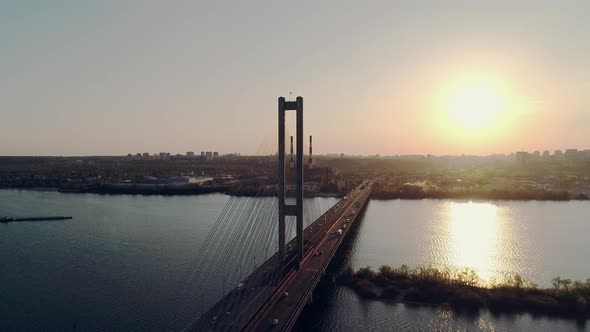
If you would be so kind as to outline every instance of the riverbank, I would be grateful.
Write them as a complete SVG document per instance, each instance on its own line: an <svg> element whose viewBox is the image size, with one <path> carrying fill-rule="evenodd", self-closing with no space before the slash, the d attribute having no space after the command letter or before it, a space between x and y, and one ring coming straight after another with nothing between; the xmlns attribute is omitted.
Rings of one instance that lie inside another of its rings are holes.
<svg viewBox="0 0 590 332"><path fill-rule="evenodd" d="M162 195L166 196L183 195L198 195L216 193L226 194L231 196L258 197L264 196L269 197L276 196L275 190L267 188L249 188L226 186L200 186L196 185L180 186L150 186L132 185L121 187L108 185L83 188L36 187L20 186L0 186L0 189L10 189L44 191L57 191L65 193L121 194L126 195ZM383 191L372 191L370 199L383 200L404 199L408 200L429 199L496 200L529 201L558 201L589 200L589 196L582 194L572 194L568 192L530 191L521 191L517 190L511 191L469 192L449 192L441 191L419 192L405 192ZM343 195L336 193L312 192L305 192L305 197L340 197Z"/></svg>
<svg viewBox="0 0 590 332"><path fill-rule="evenodd" d="M42 191L54 191L62 193L77 194L89 193L107 195L136 195L149 196L153 195L170 196L203 195L217 193L233 196L244 197L272 197L276 196L276 192L271 189L239 188L228 186L200 186L196 185L178 186L144 186L138 185L120 186L104 185L100 186L73 189L71 188L47 187L11 186L0 186L0 190L19 190ZM334 197L338 198L344 196L338 193L312 192L305 191L304 196L308 198L323 197ZM295 197L294 193L288 192L287 197Z"/></svg>
<svg viewBox="0 0 590 332"><path fill-rule="evenodd" d="M379 199L383 200L394 199L467 199L490 200L516 200L525 201L529 200L548 201L589 200L589 196L582 193L571 193L567 191L528 190L503 190L481 191L469 191L455 192L436 190L438 191L414 191L410 192L398 191L394 191L374 190L371 195L371 199Z"/></svg>
<svg viewBox="0 0 590 332"><path fill-rule="evenodd" d="M0 186L0 190L7 189L27 190L34 191L54 192L60 191L58 187L40 187L20 186Z"/></svg>
<svg viewBox="0 0 590 332"><path fill-rule="evenodd" d="M480 279L473 270L457 270L423 267L411 269L404 265L398 268L383 266L374 271L368 267L354 271L350 267L336 277L337 284L349 286L364 298L432 305L447 305L458 311L477 311L484 308L497 313L528 313L585 320L590 317L590 278L585 281L574 281L557 277L552 280L554 288L543 289L518 275L508 277L499 283L486 287L480 286Z"/></svg>

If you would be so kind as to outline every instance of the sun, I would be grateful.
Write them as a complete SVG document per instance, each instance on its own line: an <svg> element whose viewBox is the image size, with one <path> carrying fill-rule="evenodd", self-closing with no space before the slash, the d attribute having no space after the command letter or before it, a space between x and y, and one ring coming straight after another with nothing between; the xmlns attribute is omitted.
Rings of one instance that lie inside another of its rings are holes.
<svg viewBox="0 0 590 332"><path fill-rule="evenodd" d="M506 109L506 97L500 86L491 82L479 78L460 82L452 87L448 93L447 106L446 108L451 120L455 125L464 129L484 129L495 125L501 118Z"/></svg>
<svg viewBox="0 0 590 332"><path fill-rule="evenodd" d="M448 104L448 112L453 122L457 125L466 129L479 129L492 126L498 121L505 108L504 96L497 88L481 83L471 83L467 85L461 86L451 93Z"/></svg>
<svg viewBox="0 0 590 332"><path fill-rule="evenodd" d="M436 71L429 80L426 74L421 78L425 83L419 92L424 92L418 109L424 117L420 118L419 129L426 133L437 149L470 154L480 154L484 151L492 153L529 136L535 122L540 122L547 112L547 105L536 102L541 92L528 84L527 79L522 77L508 67L501 66L490 63L485 65L472 65L466 63Z"/></svg>
<svg viewBox="0 0 590 332"><path fill-rule="evenodd" d="M464 151L471 149L480 149L484 146L494 145L510 136L522 107L518 97L517 82L504 72L489 69L465 69L461 71L449 72L439 76L439 81L433 86L433 92L428 99L430 124L440 139L439 144L452 145L460 148Z"/></svg>

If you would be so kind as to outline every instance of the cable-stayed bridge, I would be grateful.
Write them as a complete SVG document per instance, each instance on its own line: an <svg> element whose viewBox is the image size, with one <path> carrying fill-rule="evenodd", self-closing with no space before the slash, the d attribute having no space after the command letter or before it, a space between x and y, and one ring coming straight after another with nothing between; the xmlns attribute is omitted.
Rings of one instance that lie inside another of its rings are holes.
<svg viewBox="0 0 590 332"><path fill-rule="evenodd" d="M278 109L279 126L278 149L278 200L273 198L255 198L250 201L230 199L203 245L202 249L188 269L202 274L199 280L204 289L208 283L222 283L222 297L206 311L201 307L201 314L186 331L290 331L343 240L368 200L373 183L367 179L338 202L305 227L304 223L315 210L305 209L303 183L303 100L300 96L294 101L287 101L281 96ZM297 122L297 145L296 162L293 166L296 174L296 193L293 205L286 197L285 136L285 115L286 111L295 111ZM224 271L223 275L214 274L217 280L208 280L208 271ZM245 277L243 272L252 270Z"/></svg>

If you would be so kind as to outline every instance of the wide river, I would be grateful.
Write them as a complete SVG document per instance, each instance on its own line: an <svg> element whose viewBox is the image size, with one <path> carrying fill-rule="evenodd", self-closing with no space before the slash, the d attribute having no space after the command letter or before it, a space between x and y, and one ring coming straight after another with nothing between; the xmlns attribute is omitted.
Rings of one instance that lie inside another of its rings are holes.
<svg viewBox="0 0 590 332"><path fill-rule="evenodd" d="M195 296L203 286L187 278L187 269L230 197L218 194L199 196L108 196L20 190L0 190L0 216L69 215L73 220L0 224L0 331L66 331L127 330L176 331L186 326L214 300ZM500 281L504 275L518 273L546 288L555 276L584 280L590 276L588 237L590 233L590 202L540 202L429 200L371 200L356 230L351 232L332 269L339 269L348 265L355 267L406 264L412 267L427 265L475 269L484 284ZM486 311L474 315L458 314L442 308L420 307L361 299L350 289L324 281L311 304L306 307L297 325L297 330L366 331L528 331L590 331L590 323L570 320L518 315L494 315ZM334 198L313 198L305 203L314 209L306 218L311 220L338 200Z"/></svg>

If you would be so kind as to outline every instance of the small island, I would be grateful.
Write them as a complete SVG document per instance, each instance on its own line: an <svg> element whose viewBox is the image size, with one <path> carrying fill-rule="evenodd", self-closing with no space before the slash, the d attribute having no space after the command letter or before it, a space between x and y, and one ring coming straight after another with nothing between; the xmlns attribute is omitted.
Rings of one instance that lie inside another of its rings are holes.
<svg viewBox="0 0 590 332"><path fill-rule="evenodd" d="M412 269L405 265L398 268L382 265L377 272L368 267L362 268L356 271L348 267L336 277L337 284L349 286L361 296L367 298L416 304L449 306L457 311L475 312L484 308L497 313L529 313L568 318L583 319L590 317L590 279L579 281L557 277L552 280L553 288L540 288L535 284L518 275L505 277L503 281L484 287L475 271L469 269L455 270L447 268L423 267Z"/></svg>

